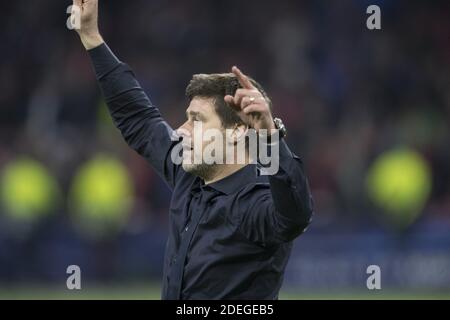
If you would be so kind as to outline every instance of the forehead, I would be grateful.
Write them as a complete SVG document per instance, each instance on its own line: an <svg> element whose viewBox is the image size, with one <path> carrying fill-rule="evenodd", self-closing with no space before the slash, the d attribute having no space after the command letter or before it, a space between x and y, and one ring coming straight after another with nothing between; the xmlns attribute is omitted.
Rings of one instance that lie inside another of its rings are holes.
<svg viewBox="0 0 450 320"><path fill-rule="evenodd" d="M212 98L200 97L194 97L191 101L186 111L187 114L192 113L190 112L201 113L207 115L211 115L215 113L214 104L214 99Z"/></svg>

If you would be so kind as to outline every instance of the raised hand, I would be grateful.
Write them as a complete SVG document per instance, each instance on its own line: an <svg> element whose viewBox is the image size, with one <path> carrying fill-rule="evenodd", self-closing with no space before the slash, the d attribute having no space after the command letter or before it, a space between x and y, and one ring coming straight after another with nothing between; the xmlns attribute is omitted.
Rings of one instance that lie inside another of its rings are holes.
<svg viewBox="0 0 450 320"><path fill-rule="evenodd" d="M76 30L79 35L82 42L86 49L88 50L96 47L103 43L103 40L100 34L98 26L98 0L73 0L73 5L80 7L80 28Z"/></svg>
<svg viewBox="0 0 450 320"><path fill-rule="evenodd" d="M223 98L229 105L238 109L238 112L242 120L248 125L258 131L261 129L268 129L266 130L276 129L273 120L270 109L269 104L260 91L252 84L250 80L240 69L233 65L232 70L242 87L236 90L235 96L227 95Z"/></svg>

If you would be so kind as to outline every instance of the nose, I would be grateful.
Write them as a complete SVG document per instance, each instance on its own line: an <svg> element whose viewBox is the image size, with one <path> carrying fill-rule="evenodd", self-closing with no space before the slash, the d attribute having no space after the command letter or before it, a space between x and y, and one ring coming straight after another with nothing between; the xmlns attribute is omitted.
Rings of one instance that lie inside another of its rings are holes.
<svg viewBox="0 0 450 320"><path fill-rule="evenodd" d="M181 138L190 138L192 134L192 129L193 129L188 120L184 124L179 127L176 131L177 135Z"/></svg>

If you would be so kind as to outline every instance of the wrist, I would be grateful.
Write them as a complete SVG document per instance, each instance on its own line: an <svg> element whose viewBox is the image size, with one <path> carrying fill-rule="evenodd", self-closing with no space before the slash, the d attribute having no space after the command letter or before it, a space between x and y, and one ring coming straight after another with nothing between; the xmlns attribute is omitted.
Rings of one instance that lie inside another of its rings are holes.
<svg viewBox="0 0 450 320"><path fill-rule="evenodd" d="M269 134L277 129L275 125L274 121L272 117L268 117L268 118L261 119L259 123L256 125L257 131L264 130L268 132L268 134Z"/></svg>
<svg viewBox="0 0 450 320"><path fill-rule="evenodd" d="M93 33L80 33L80 38L82 43L86 50L89 50L99 46L104 43L104 41L102 37L99 32L95 32Z"/></svg>

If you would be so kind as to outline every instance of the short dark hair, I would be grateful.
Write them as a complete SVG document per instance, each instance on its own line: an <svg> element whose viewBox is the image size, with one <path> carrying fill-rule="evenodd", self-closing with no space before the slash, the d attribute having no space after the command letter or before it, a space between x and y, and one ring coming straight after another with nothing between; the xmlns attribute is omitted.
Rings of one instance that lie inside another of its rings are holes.
<svg viewBox="0 0 450 320"><path fill-rule="evenodd" d="M221 73L219 74L195 74L186 88L186 97L191 101L194 97L213 98L216 112L221 120L224 128L228 128L238 124L242 124L242 120L238 115L235 109L229 106L224 100L225 95L231 95L233 96L238 88L242 88L236 76L232 73ZM260 84L249 76L251 82L261 93L268 102L271 110L272 110L272 102Z"/></svg>

